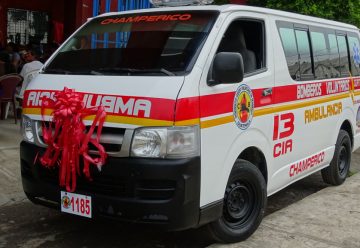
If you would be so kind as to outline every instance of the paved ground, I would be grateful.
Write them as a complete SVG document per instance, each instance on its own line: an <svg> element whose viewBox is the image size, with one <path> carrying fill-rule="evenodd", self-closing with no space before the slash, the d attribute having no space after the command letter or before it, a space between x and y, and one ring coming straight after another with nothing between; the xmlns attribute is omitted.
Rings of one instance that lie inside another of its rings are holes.
<svg viewBox="0 0 360 248"><path fill-rule="evenodd" d="M24 198L21 188L20 178L19 157L19 144L21 140L20 129L20 125L13 124L13 120L0 120L0 206L7 204L11 204L11 202L16 202Z"/></svg>
<svg viewBox="0 0 360 248"><path fill-rule="evenodd" d="M280 210L266 217L259 228L254 235L244 242L230 245L211 245L210 248L266 248L271 247L322 248L331 248L360 247L360 172L347 180L345 184L337 187L328 187L286 208Z"/></svg>
<svg viewBox="0 0 360 248"><path fill-rule="evenodd" d="M360 247L360 201L358 197L360 189L360 174L352 177L343 187L328 187L323 183L319 173L298 182L269 198L267 215L259 229L250 239L242 243L224 246L214 244L203 236L202 230L192 230L183 232L167 233L131 226L124 226L117 223L111 223L103 221L91 221L59 213L56 211L32 204L25 197L22 191L20 180L19 153L18 145L21 139L18 125L12 124L12 120L0 121L0 247L160 247L205 247L211 245L210 247ZM360 151L353 153L352 172L360 172Z"/></svg>

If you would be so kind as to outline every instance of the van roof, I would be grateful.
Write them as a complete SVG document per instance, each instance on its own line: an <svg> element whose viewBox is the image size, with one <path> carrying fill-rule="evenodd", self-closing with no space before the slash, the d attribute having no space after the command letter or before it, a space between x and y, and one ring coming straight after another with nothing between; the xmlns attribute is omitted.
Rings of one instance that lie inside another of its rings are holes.
<svg viewBox="0 0 360 248"><path fill-rule="evenodd" d="M121 14L144 13L154 12L173 11L196 10L214 10L223 13L229 12L244 11L256 12L259 13L282 17L305 21L315 22L321 24L328 24L334 26L359 30L356 26L353 25L326 19L315 17L283 11L266 8L243 5L227 4L229 5L215 5L193 6L169 7L154 8L134 10L129 11L117 12L110 12L102 14L96 17L101 17Z"/></svg>

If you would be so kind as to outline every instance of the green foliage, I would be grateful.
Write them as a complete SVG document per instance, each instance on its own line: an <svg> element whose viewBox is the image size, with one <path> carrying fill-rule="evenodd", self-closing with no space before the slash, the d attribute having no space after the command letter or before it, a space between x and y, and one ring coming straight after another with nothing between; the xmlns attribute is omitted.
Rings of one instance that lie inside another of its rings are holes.
<svg viewBox="0 0 360 248"><path fill-rule="evenodd" d="M360 0L248 0L249 5L261 6L276 9L294 12L307 15L315 16L328 19L344 22L350 23L360 27Z"/></svg>
<svg viewBox="0 0 360 248"><path fill-rule="evenodd" d="M229 4L230 1L228 0L214 0L214 3L212 3L216 5Z"/></svg>

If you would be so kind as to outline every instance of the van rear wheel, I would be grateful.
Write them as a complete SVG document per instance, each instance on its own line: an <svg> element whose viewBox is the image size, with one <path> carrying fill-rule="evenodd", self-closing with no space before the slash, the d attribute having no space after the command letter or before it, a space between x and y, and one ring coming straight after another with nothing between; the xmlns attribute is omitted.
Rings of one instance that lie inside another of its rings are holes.
<svg viewBox="0 0 360 248"><path fill-rule="evenodd" d="M335 147L334 156L329 166L321 170L322 177L325 183L333 185L341 185L346 179L348 175L350 167L351 157L351 141L349 136L347 132L343 130L340 130Z"/></svg>
<svg viewBox="0 0 360 248"><path fill-rule="evenodd" d="M238 242L247 239L258 227L264 215L267 201L266 183L263 176L257 167L248 161L241 160L237 160L231 172L227 185L224 197L222 217L216 221L208 224L208 229L211 237L220 242L228 243L233 242Z"/></svg>

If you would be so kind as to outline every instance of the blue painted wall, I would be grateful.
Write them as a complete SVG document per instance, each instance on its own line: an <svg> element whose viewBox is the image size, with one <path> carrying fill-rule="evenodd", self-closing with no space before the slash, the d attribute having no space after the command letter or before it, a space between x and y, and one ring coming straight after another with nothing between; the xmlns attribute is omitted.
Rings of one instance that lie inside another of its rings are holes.
<svg viewBox="0 0 360 248"><path fill-rule="evenodd" d="M149 0L98 0L93 0L93 16L97 16L100 12L101 14L100 7L101 4L105 4L105 12L115 11L113 6L116 6L116 11L121 11L139 9L150 8L151 6Z"/></svg>
<svg viewBox="0 0 360 248"><path fill-rule="evenodd" d="M151 7L149 0L93 0L93 17L103 13L114 11L122 11L138 9L145 9ZM108 48L112 43L116 48L122 47L126 47L127 41L130 35L126 32L116 32L116 40L109 40L109 34L105 33L101 38L94 34L92 35L91 40L91 48L99 47Z"/></svg>

